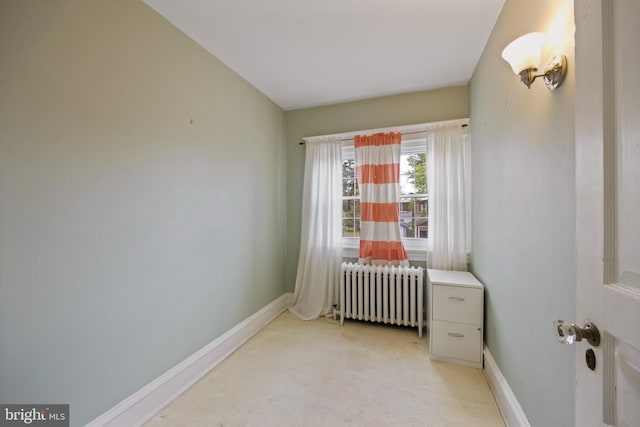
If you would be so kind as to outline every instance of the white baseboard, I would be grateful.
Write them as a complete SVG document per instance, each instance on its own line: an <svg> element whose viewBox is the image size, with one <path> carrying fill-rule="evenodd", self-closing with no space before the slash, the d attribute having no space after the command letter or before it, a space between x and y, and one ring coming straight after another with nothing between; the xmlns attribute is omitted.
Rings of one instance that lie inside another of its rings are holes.
<svg viewBox="0 0 640 427"><path fill-rule="evenodd" d="M495 397L507 427L531 427L527 419L525 414L498 366L486 345L484 351L484 374L487 379Z"/></svg>
<svg viewBox="0 0 640 427"><path fill-rule="evenodd" d="M138 426L142 425L232 353L287 308L287 301L291 298L290 294L284 294L189 357L86 425L90 427L115 426Z"/></svg>
<svg viewBox="0 0 640 427"><path fill-rule="evenodd" d="M291 307L293 304L294 298L294 294L292 293L286 293L285 296L286 300L286 304L287 308Z"/></svg>

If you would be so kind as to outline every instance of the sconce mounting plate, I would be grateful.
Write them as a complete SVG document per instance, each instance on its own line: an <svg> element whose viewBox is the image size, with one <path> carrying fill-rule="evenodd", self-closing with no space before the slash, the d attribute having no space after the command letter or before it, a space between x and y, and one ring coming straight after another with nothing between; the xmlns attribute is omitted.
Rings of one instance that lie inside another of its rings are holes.
<svg viewBox="0 0 640 427"><path fill-rule="evenodd" d="M552 58L552 59L549 63L544 70L544 81L547 86L550 90L554 90L561 85L563 81L566 74L567 66L567 59L565 55L560 55Z"/></svg>

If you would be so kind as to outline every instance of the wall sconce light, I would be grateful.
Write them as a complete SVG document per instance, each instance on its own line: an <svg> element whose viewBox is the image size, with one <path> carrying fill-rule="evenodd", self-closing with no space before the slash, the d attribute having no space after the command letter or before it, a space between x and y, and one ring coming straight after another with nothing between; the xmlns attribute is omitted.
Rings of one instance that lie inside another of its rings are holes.
<svg viewBox="0 0 640 427"><path fill-rule="evenodd" d="M566 73L567 65L567 60L565 55L554 56L544 70L542 74L536 74L538 65L539 65L542 46L544 42L544 34L539 32L532 32L524 35L516 39L506 46L502 53L502 57L510 64L514 73L520 77L522 83L529 88L537 77L543 77L545 83L550 90L554 90L562 84Z"/></svg>

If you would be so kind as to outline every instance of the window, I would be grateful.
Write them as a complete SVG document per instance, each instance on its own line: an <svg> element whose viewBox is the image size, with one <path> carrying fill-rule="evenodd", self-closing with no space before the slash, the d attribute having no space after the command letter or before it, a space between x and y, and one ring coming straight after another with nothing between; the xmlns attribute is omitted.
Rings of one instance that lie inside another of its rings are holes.
<svg viewBox="0 0 640 427"><path fill-rule="evenodd" d="M462 128L464 184L466 219L465 223L467 247L470 248L471 224L471 166L468 161L470 153L470 143L467 131L468 119L456 119L456 120L363 130L307 138L340 138L342 142L342 240L343 258L350 259L358 258L361 222L360 221L360 193L356 176L355 151L353 137L357 134L372 134L380 132L402 132L400 171L399 219L403 243L410 261L424 261L429 254L428 239L434 237L433 229L430 225L430 209L429 188L426 177L427 173L426 162L433 160L428 158L427 147L427 140L436 128L443 126L460 125Z"/></svg>
<svg viewBox="0 0 640 427"><path fill-rule="evenodd" d="M342 231L342 237L359 238L360 232L360 209L359 190L357 180L355 173L356 166L354 157L349 158L345 158L345 154L343 149L343 161L342 166L343 180L342 184L343 192Z"/></svg>
<svg viewBox="0 0 640 427"><path fill-rule="evenodd" d="M424 137L402 141L400 169L400 222L401 232L404 239L426 239L428 235L428 196L426 178L426 142ZM342 232L343 238L352 239L359 239L360 227L360 209L359 190L356 175L355 153L352 140L349 144L343 145L343 159L342 168L343 180L342 184L343 192Z"/></svg>
<svg viewBox="0 0 640 427"><path fill-rule="evenodd" d="M401 156L400 171L400 225L403 238L426 239L428 236L428 198L426 176L426 151L423 146L423 151L405 152L409 150L404 150Z"/></svg>

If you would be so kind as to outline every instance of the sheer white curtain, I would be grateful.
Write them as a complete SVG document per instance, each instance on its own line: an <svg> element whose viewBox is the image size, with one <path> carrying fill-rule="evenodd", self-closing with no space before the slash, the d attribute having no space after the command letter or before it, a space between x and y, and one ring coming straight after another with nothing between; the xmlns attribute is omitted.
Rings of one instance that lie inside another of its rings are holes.
<svg viewBox="0 0 640 427"><path fill-rule="evenodd" d="M315 319L322 315L329 313L336 297L341 260L342 242L342 150L340 140L336 138L321 140L307 140L306 147L303 205L300 249L293 304L289 309L292 313L305 320Z"/></svg>
<svg viewBox="0 0 640 427"><path fill-rule="evenodd" d="M458 270L466 271L466 220L465 197L465 147L460 124L436 127L427 137L427 178L429 198L429 234L431 259L428 263L429 267L435 269Z"/></svg>

